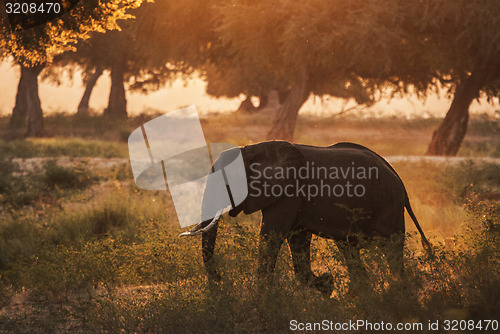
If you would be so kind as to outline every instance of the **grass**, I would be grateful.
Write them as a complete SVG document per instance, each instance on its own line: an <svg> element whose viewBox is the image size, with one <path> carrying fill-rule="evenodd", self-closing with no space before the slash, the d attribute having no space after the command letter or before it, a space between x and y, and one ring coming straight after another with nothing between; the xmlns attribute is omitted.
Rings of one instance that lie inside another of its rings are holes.
<svg viewBox="0 0 500 334"><path fill-rule="evenodd" d="M89 241L79 250L60 247L39 254L37 263L28 268L25 283L43 297L37 307L41 308L41 314L26 311L21 318L3 316L0 320L5 329L23 327L40 329L41 325L35 319L48 317L53 321L52 326L64 328L69 321L74 321L77 332L163 332L178 333L235 332L242 333L287 331L291 318L301 322L312 322L326 319L336 322L358 319L389 322L420 322L425 324L428 320L459 319L494 319L498 312L498 285L500 277L498 269L498 231L486 227L483 221L476 221L480 226L471 226L472 233L456 238L454 250L437 247L437 260L432 262L409 248L406 253L406 277L401 281L394 281L385 269L385 261L375 247L365 254L365 262L370 263L369 279L363 283L363 294L356 296L348 295L345 271L339 265L339 252L331 245L315 245L315 269L321 261L332 265L328 268L334 275L337 294L335 298L325 299L314 291L297 285L293 277L290 260L286 254L282 254L277 272L279 284L264 293L259 292L250 270L256 262L255 252L249 251L253 243L240 245L226 233L222 234L229 244L221 247L224 280L216 286L209 286L203 276L200 260L192 250L198 248L189 241L180 247L175 241L175 235L161 230L155 238L132 244L120 238L108 238ZM61 306L53 316L47 314L55 299ZM26 319L33 319L33 325L26 327Z"/></svg>
<svg viewBox="0 0 500 334"><path fill-rule="evenodd" d="M123 157L128 154L126 144L122 143L111 142L100 140L91 140L79 138L41 138L39 139L21 139L10 141L0 141L0 153L2 156L22 158L43 157L57 157L61 156L76 157L102 157L106 158Z"/></svg>
<svg viewBox="0 0 500 334"><path fill-rule="evenodd" d="M499 204L489 198L500 189L500 166L493 164L468 162L449 166L420 162L399 162L393 165L404 181L413 207L422 227L435 247L436 257L433 261L425 256L413 223L408 217L405 256L406 276L398 281L388 272L387 259L380 250L390 249L391 245L367 244L362 257L369 270L366 280L357 279L362 275L349 276L343 259L334 242L315 237L312 246L312 269L318 274L329 272L334 276L335 288L331 298L325 298L314 290L297 284L287 245L282 248L277 265L274 287L260 291L255 280L260 213L232 218L224 216L219 233L216 255L223 281L214 285L207 282L201 258L200 238L181 238L172 200L166 192L143 191L135 187L129 165L122 165L105 169L94 169L76 159L74 164L61 166L52 161L32 170L22 170L14 157L93 156L126 156L126 144L120 134L133 129L139 120L131 120L119 130L100 133L105 127L93 118L82 121L86 125L102 126L100 130L64 127L66 116L58 115L47 119L47 128L58 136L76 135L70 138L0 141L3 153L0 165L0 332L70 332L81 333L112 332L222 333L288 332L292 318L300 322L365 320L391 322L420 322L426 325L428 321L496 319L500 313ZM383 154L422 154L438 120L366 120L302 118L297 129L299 141L323 146L342 139L366 144ZM241 145L263 139L268 120L244 115L219 115L201 120L210 141L230 141ZM468 141L470 156L491 155L498 146L497 123L479 119L472 122ZM362 293L349 293L349 280L354 280ZM476 148L489 141L492 145L477 153Z"/></svg>
<svg viewBox="0 0 500 334"><path fill-rule="evenodd" d="M436 248L437 260L431 261L425 257L411 222L407 219L409 232L405 257L407 274L403 281L395 281L388 271L385 259L377 245L368 245L363 258L370 269L367 281L362 281L362 295L351 295L348 291L349 278L335 243L319 238L313 240L313 268L318 274L327 271L334 275L336 288L333 297L327 300L315 291L298 285L294 277L291 260L286 246L282 249L275 276L278 284L263 294L256 286L256 275L259 214L225 219L220 230L217 255L224 281L214 286L207 283L200 255L199 239L179 239L173 204L165 193L140 191L130 182L130 171L124 166L101 172L99 176L100 185L89 183L82 188L74 181L74 174L56 182L64 185L61 195L49 202L42 197L38 206L26 206L15 212L3 212L0 222L0 252L4 258L0 276L1 304L13 297L22 299L23 308L4 307L0 314L0 325L5 331L42 332L54 329L58 332L234 332L243 333L288 331L290 319L300 321L365 319L395 322L426 322L431 319L485 319L497 316L500 277L498 255L499 236L498 205L482 202L477 197L498 187L500 179L497 166L466 164L437 169L429 165L404 162L395 166L405 181L417 215Z"/></svg>
<svg viewBox="0 0 500 334"><path fill-rule="evenodd" d="M97 182L100 178L95 174L84 164L76 164L70 167L58 166L55 161L48 160L41 168L37 168L32 172L25 172L20 169L18 164L13 162L12 159L0 160L0 202L4 210L18 210L25 206L45 202L49 203L60 197L75 191L84 189Z"/></svg>

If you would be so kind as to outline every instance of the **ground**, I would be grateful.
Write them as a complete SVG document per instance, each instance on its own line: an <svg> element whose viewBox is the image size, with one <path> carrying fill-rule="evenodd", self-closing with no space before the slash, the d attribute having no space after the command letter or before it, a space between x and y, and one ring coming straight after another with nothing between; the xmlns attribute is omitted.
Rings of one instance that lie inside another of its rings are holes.
<svg viewBox="0 0 500 334"><path fill-rule="evenodd" d="M349 279L335 243L318 238L313 239L313 271L333 273L335 280L335 290L331 298L325 298L311 289L299 286L295 279L287 246L283 246L275 277L277 285L264 293L257 290L254 278L260 213L235 218L223 217L217 247L217 255L223 278L218 285L208 285L201 259L199 238L177 238L180 231L168 192L142 191L135 186L128 163L127 134L152 116L141 115L126 122L107 124L97 117L78 120L64 114L47 117L46 128L49 138L24 140L19 138L21 132L6 130L7 118L0 119L0 190L0 332L162 332L179 333L231 332L244 333L289 331L292 318L302 323L328 320L339 322L355 319L369 319L373 321L426 323L430 320L492 320L499 315L500 279L499 254L500 122L494 119L474 118L458 159L422 158L439 119L403 119L299 118L296 142L315 145L328 145L340 141L351 141L365 145L386 157L398 172L406 185L417 218L435 248L436 259L427 259L411 220L407 217L406 277L398 282L389 274L386 262L376 245L367 245L362 257L370 269L363 295L348 294ZM210 142L228 142L243 145L264 140L271 121L265 117L220 114L201 119L205 135Z"/></svg>

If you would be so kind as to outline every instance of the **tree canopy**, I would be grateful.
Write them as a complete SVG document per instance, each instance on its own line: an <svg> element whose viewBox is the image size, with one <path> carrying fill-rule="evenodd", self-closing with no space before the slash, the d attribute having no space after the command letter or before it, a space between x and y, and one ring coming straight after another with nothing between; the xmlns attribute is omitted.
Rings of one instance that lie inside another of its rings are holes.
<svg viewBox="0 0 500 334"><path fill-rule="evenodd" d="M109 68L113 84L107 112L126 115L125 87L146 92L159 88L173 78L199 71L207 82L207 92L215 96L233 97L240 95L264 97L273 89L285 97L269 135L273 139L292 139L298 112L310 95L326 95L356 100L360 104L371 104L386 93L406 95L411 92L423 97L438 89L446 88L452 101L447 115L432 139L428 154L456 154L466 132L468 120L468 108L472 100L483 95L490 99L498 95L500 72L500 3L495 0L454 1L440 0L312 0L300 3L290 0L238 0L187 1L157 0L139 7L141 1L93 0L79 3L64 16L45 25L25 30L10 29L4 24L0 34L4 55L11 55L18 62L35 72L62 52L74 49L79 40L77 52L65 53L88 74ZM135 18L125 21L116 20L131 17L130 7Z"/></svg>
<svg viewBox="0 0 500 334"><path fill-rule="evenodd" d="M353 97L361 103L370 103L374 100L377 86L377 79L384 76L390 56L387 44L397 45L394 41L399 39L398 33L387 27L391 23L387 19L395 10L387 2L378 0L360 1L333 1L327 2L316 0L300 3L288 0L279 1L227 1L218 8L215 31L219 34L218 44L213 48L226 57L215 57L216 70L221 69L222 78L237 83L230 88L241 87L242 92L251 95L258 95L271 89L290 92L278 116L275 125L269 136L273 138L292 139L297 113L310 94L335 96L346 98Z"/></svg>
<svg viewBox="0 0 500 334"><path fill-rule="evenodd" d="M95 75L99 75L104 70L110 70L112 80L110 99L105 114L122 117L127 115L126 106L125 89L146 93L159 89L175 78L191 74L195 67L200 67L202 62L200 50L207 44L211 26L206 14L208 5L198 3L194 1L181 3L169 0L158 0L154 2L149 2L130 12L135 18L119 22L120 30L114 30L103 33L99 32L92 33L90 38L82 41L78 45L76 51L65 53L58 65L65 68L69 65L76 65L83 70L86 79L91 84Z"/></svg>
<svg viewBox="0 0 500 334"><path fill-rule="evenodd" d="M313 0L299 3L290 0L270 1L229 1L223 1L217 9L214 29L219 37L213 49L219 56L212 59L214 65L206 72L210 91L216 95L235 96L239 93L258 96L270 88L292 92L282 107L269 136L273 138L292 139L298 111L310 94L344 97L355 97L358 102L371 102L387 91L390 95L414 93L421 97L445 87L452 101L447 117L435 134L429 148L429 154L456 154L466 132L469 106L473 99L483 95L491 99L499 94L500 63L500 2L493 0L457 1L435 0L371 0L331 1Z"/></svg>
<svg viewBox="0 0 500 334"><path fill-rule="evenodd" d="M80 1L69 11L62 16L31 28L25 29L10 26L5 10L0 17L0 47L3 51L2 56L12 56L16 62L31 65L51 62L54 56L68 50L73 49L78 41L89 37L89 33L93 31L104 31L118 28L117 20L130 18L131 16L126 13L127 9L139 7L143 0L87 0ZM48 15L42 13L38 15Z"/></svg>

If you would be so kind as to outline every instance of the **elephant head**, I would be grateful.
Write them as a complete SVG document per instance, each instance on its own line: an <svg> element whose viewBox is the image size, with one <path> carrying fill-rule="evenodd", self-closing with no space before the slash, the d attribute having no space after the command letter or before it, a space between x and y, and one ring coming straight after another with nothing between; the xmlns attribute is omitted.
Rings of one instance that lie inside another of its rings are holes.
<svg viewBox="0 0 500 334"><path fill-rule="evenodd" d="M279 186L283 188L291 181L286 178L272 178L266 177L267 173L278 168L298 168L304 165L304 159L301 153L291 143L283 141L271 141L228 150L221 153L213 165L210 174L221 172L222 178L208 177L203 197L202 214L202 222L188 232L180 234L184 236L202 234L202 254L209 278L213 280L220 279L212 260L213 256L219 219L221 214L230 206L229 215L234 217L243 211L247 215L266 208L279 200L283 196L276 196L272 192L266 193L262 192L260 187L265 184L270 188ZM227 168L241 155L243 163L243 169ZM246 184L246 191L242 191L241 185ZM227 191L221 191L223 185ZM232 185L238 184L239 188Z"/></svg>

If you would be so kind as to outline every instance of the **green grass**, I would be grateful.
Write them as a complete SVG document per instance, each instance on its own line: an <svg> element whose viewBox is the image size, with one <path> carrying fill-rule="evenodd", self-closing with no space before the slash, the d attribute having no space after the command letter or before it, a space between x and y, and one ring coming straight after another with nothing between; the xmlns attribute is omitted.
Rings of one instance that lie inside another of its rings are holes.
<svg viewBox="0 0 500 334"><path fill-rule="evenodd" d="M433 118L427 119L375 118L366 118L338 117L323 118L307 116L299 116L295 132L294 142L320 146L327 146L340 141L350 141L364 145L383 155L425 155L433 133L437 128L441 120ZM226 141L240 145L245 145L266 140L274 118L260 115L221 114L202 119L202 125L208 141L213 142L222 142ZM469 131L459 152L459 156L467 156L474 157L485 156L500 157L500 143L499 120L487 119L480 117L471 117Z"/></svg>
<svg viewBox="0 0 500 334"><path fill-rule="evenodd" d="M131 131L145 122L154 117L158 116L158 114L140 114L125 120L116 120L106 119L100 116L77 116L67 113L62 112L58 113L52 113L44 117L44 126L45 136L50 138L59 137L67 138L74 137L88 139L99 139L105 141L127 142L126 141ZM23 137L26 131L26 128L16 129L12 129L9 125L9 116L0 117L0 137L10 140Z"/></svg>

